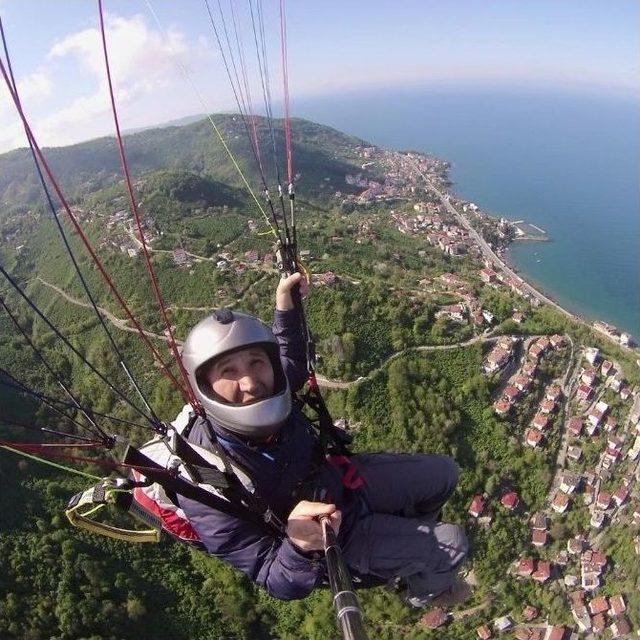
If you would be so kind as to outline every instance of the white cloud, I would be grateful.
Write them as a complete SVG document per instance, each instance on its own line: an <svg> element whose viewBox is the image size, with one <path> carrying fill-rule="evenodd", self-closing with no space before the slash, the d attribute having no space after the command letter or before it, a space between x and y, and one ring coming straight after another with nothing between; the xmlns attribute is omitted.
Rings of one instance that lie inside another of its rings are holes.
<svg viewBox="0 0 640 640"><path fill-rule="evenodd" d="M140 92L148 92L159 86L166 86L180 77L179 64L186 65L188 59L201 58L210 53L202 40L190 47L183 32L171 28L164 34L159 31L150 29L141 14L128 18L107 14L105 20L106 35L112 79L120 99L130 99ZM90 28L70 35L55 43L48 55L49 60L65 57L70 57L83 68L88 71L102 83L107 81L100 33L97 28Z"/></svg>
<svg viewBox="0 0 640 640"><path fill-rule="evenodd" d="M164 117L172 118L195 111L194 106L185 104L185 85L180 66L198 70L210 66L214 53L205 40L199 37L191 44L183 31L174 28L163 32L149 28L141 14L128 18L107 13L105 23L110 66L118 109L121 113L121 125L124 129L160 121ZM71 80L78 77L88 90L54 110L37 109L38 116L29 118L40 146L69 144L101 135L113 135L113 126L100 29L90 28L69 35L57 41L48 52L45 64L19 81L20 94L28 114L45 98L50 97L54 86L62 91L55 96L58 101ZM25 145L24 134L7 92L7 99L0 99L0 150Z"/></svg>

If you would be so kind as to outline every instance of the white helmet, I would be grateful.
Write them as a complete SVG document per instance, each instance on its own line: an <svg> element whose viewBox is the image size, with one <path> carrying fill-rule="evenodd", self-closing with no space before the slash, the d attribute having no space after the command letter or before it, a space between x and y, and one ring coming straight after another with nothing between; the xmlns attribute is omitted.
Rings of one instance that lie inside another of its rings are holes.
<svg viewBox="0 0 640 640"><path fill-rule="evenodd" d="M291 392L281 364L278 344L271 330L262 321L252 316L222 308L201 321L192 329L183 345L182 360L195 393L207 414L223 427L245 437L267 437L275 433L290 414L292 405ZM268 354L274 371L274 393L269 397L247 404L228 403L213 391L202 375L214 359L234 351L246 348L251 346L262 346Z"/></svg>

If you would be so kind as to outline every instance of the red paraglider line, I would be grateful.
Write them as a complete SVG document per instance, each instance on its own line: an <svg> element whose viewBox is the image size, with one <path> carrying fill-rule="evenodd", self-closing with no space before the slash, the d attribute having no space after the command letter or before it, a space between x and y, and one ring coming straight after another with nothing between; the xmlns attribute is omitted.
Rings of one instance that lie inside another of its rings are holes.
<svg viewBox="0 0 640 640"><path fill-rule="evenodd" d="M120 294L82 229L71 209L36 140L17 96L14 91L2 60L0 60L0 70L22 122L28 137L49 180L54 189L59 200L75 229L112 293L136 329L141 338L156 358L165 374L178 390L182 393L187 401L190 397L168 368L160 354L145 334L143 329Z"/></svg>
<svg viewBox="0 0 640 640"><path fill-rule="evenodd" d="M102 0L98 0L98 7L100 22L100 27L109 92L116 133L118 147L129 198L131 210L134 216L147 268L158 307L164 322L172 353L181 375L190 403L195 410L200 409L200 404L194 393L186 371L182 363L166 308L155 272L153 268L142 228L137 202L134 193L120 128L111 75L106 38L102 5Z"/></svg>

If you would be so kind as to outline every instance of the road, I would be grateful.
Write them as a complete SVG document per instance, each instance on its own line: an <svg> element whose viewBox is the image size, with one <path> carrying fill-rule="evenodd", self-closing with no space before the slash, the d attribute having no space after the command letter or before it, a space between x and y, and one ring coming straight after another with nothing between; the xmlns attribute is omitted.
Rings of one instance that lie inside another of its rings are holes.
<svg viewBox="0 0 640 640"><path fill-rule="evenodd" d="M481 342L495 342L498 338L486 335L480 335L461 343L457 343L445 345L427 345L409 348L396 352L390 356L380 365L368 373L366 377L361 377L353 381L343 381L325 378L321 376L317 376L318 385L325 388L340 389L346 389L359 384L364 380L371 377L388 365L392 361L407 353L419 351L421 352L450 350L464 347Z"/></svg>
<svg viewBox="0 0 640 640"><path fill-rule="evenodd" d="M472 226L468 218L459 212L449 201L449 195L445 194L432 184L428 178L421 171L417 170L427 186L425 190L436 195L446 209L470 235L478 245L484 257L510 277L522 282L522 288L539 301L545 303L572 320L595 331L591 324L568 311L525 281L500 258L476 230ZM605 333L600 332L602 336L620 347L619 341ZM622 346L624 350L630 349Z"/></svg>
<svg viewBox="0 0 640 640"><path fill-rule="evenodd" d="M91 309L93 308L91 304L78 299L72 296L60 288L46 281L37 275L37 280L45 286L53 290L69 302L78 306ZM120 330L127 331L138 334L138 330L128 325L128 320L123 319L116 316L109 311L103 308L98 306L98 311L110 322ZM142 331L147 337L162 340L167 342L169 341L166 336L145 330ZM177 339L176 343L181 344Z"/></svg>

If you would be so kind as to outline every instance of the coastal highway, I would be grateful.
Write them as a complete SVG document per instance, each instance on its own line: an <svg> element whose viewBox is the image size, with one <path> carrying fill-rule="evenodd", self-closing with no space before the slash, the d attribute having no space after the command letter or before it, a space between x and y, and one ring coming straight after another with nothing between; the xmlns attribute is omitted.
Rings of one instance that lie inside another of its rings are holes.
<svg viewBox="0 0 640 640"><path fill-rule="evenodd" d="M442 192L417 168L418 172L427 185L425 191L433 193L438 197L442 204L455 218L463 228L467 230L470 235L481 249L483 256L503 271L507 275L522 282L522 288L539 301L549 305L572 320L592 329L591 324L568 311L525 281L515 272L496 254L482 237L472 226L469 220L452 205L449 200L449 195ZM602 335L618 346L621 346L617 340L603 333Z"/></svg>
<svg viewBox="0 0 640 640"><path fill-rule="evenodd" d="M496 254L482 237L472 226L467 217L458 212L454 206L450 203L448 194L445 194L435 187L423 173L419 172L427 185L426 190L436 194L445 208L456 218L461 226L467 230L469 234L480 248L485 258L489 260L497 266L507 275L522 282L522 287L532 296L536 298L541 302L545 302L573 320L577 321L589 326L585 321L568 311L540 292L525 281L516 273Z"/></svg>

